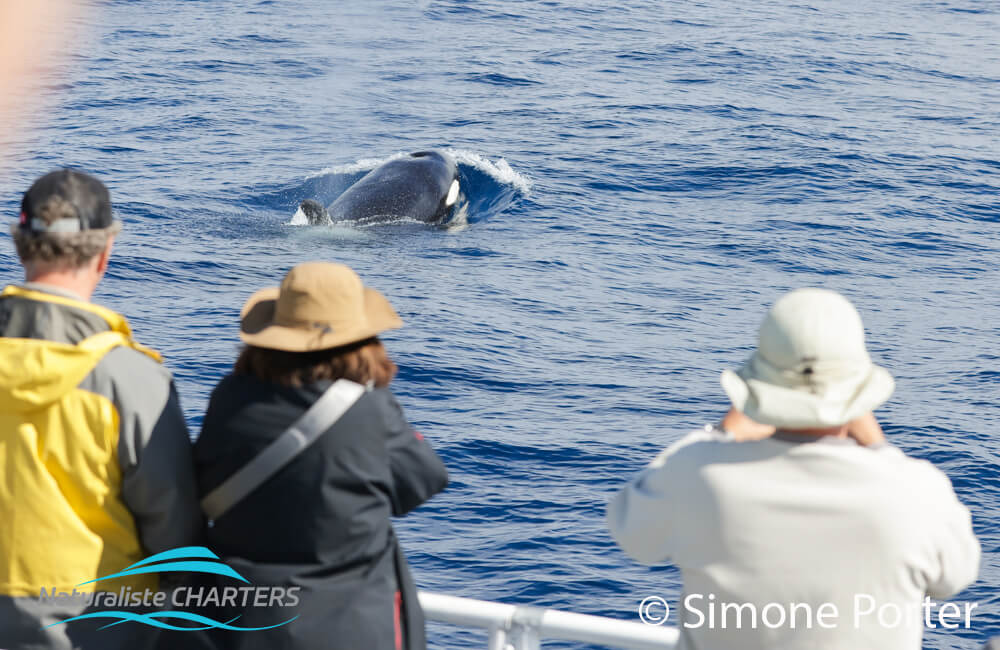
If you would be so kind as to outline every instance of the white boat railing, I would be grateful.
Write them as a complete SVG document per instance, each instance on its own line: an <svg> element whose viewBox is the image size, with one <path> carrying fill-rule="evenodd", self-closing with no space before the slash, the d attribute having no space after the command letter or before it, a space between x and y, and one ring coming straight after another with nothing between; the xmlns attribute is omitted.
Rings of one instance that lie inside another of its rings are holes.
<svg viewBox="0 0 1000 650"><path fill-rule="evenodd" d="M418 597L427 620L462 626L486 629L488 636L488 650L539 650L542 639L555 639L577 641L617 648L640 650L671 650L676 648L679 632L676 628L654 626L602 617L529 606L521 606L471 599L421 591Z"/></svg>

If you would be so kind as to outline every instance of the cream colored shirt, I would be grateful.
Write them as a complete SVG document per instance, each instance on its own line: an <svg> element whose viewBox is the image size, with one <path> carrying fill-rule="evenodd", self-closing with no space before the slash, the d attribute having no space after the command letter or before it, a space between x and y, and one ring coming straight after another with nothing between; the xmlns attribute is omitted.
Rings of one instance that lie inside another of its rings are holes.
<svg viewBox="0 0 1000 650"><path fill-rule="evenodd" d="M964 610L957 619L949 607L943 620L940 605L924 598L947 599L977 578L981 547L972 532L969 510L959 502L947 477L928 462L912 459L890 445L867 449L845 439L823 439L807 442L772 438L751 442L736 442L718 432L703 430L690 434L664 452L613 497L606 514L612 536L628 555L648 565L668 561L681 568L685 593L669 604L680 624L682 650L863 650L919 650L925 622L966 625ZM974 627L975 607L967 611Z"/></svg>

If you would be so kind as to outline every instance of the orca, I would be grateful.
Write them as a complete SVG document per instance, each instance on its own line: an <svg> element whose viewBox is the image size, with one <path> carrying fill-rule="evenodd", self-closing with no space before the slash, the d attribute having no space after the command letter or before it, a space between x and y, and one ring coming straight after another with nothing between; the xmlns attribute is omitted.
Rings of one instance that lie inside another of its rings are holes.
<svg viewBox="0 0 1000 650"><path fill-rule="evenodd" d="M383 220L409 219L436 224L446 219L459 198L460 188L456 161L449 154L437 151L420 151L381 164L352 185L328 207L312 199L303 200L299 207L310 225L328 225L334 222L351 221L373 222Z"/></svg>

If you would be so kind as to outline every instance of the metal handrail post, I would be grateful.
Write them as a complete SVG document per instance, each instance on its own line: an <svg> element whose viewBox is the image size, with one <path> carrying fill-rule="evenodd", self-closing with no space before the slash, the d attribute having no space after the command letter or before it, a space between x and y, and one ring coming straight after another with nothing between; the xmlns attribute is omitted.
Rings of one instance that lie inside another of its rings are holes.
<svg viewBox="0 0 1000 650"><path fill-rule="evenodd" d="M488 650L508 650L509 647L507 643L507 631L503 627L496 626L489 629L488 646Z"/></svg>

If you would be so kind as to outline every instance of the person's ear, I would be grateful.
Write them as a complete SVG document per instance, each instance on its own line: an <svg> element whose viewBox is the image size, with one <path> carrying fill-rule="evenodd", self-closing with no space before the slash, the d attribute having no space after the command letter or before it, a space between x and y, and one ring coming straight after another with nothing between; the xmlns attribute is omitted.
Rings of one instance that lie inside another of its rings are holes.
<svg viewBox="0 0 1000 650"><path fill-rule="evenodd" d="M99 276L103 276L107 270L109 262L114 241L114 236L108 237L108 240L103 251L98 255L96 271Z"/></svg>

